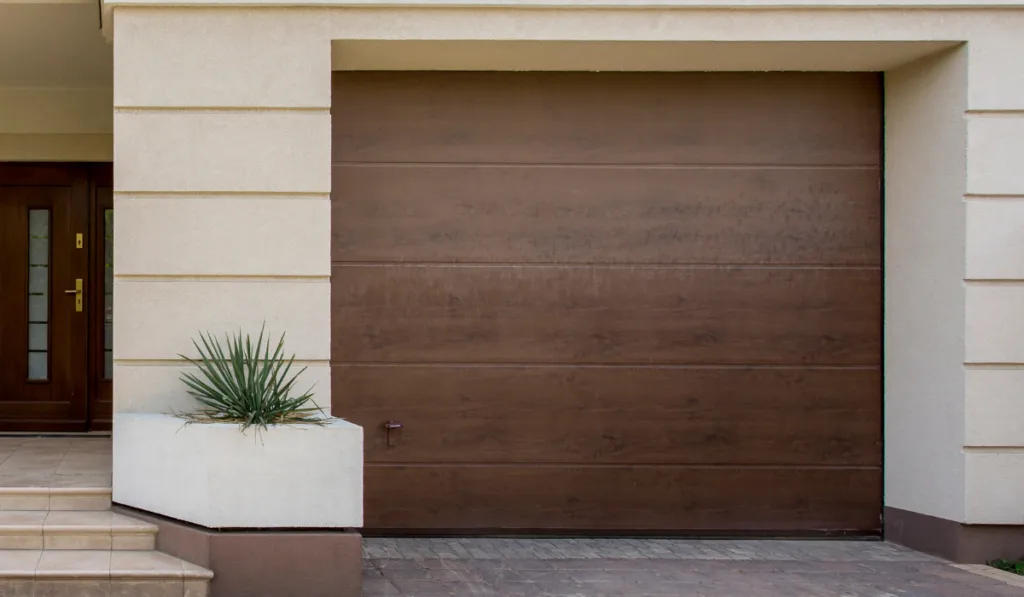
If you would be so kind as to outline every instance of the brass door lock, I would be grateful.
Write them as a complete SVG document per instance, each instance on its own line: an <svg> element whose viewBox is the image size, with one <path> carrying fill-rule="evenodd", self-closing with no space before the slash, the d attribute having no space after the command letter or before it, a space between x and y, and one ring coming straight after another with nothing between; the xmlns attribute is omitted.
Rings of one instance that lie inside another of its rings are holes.
<svg viewBox="0 0 1024 597"><path fill-rule="evenodd" d="M65 294L71 294L75 295L75 312L83 312L83 295L84 283L82 278L77 278L75 281L75 288L72 290L65 290Z"/></svg>

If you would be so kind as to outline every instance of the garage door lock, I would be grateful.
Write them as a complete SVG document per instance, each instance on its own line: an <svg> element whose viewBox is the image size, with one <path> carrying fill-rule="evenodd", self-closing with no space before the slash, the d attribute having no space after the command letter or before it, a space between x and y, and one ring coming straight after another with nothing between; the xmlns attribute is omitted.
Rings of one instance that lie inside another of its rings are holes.
<svg viewBox="0 0 1024 597"><path fill-rule="evenodd" d="M387 447L396 447L403 426L399 421L389 420L383 425L387 435Z"/></svg>

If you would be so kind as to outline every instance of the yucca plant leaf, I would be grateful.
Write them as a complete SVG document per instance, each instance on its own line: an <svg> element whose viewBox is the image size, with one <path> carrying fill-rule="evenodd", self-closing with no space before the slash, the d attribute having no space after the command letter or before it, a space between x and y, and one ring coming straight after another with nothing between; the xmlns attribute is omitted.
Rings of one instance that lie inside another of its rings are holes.
<svg viewBox="0 0 1024 597"><path fill-rule="evenodd" d="M267 336L265 323L255 340L240 330L236 333L224 335L223 341L209 333L200 332L192 343L199 357L180 356L195 367L196 371L183 372L181 378L189 395L196 399L201 408L196 414L186 416L192 421L229 421L238 423L243 431L250 427L265 429L268 425L303 423L323 424L322 410L315 406L308 406L313 395L312 389L298 396L291 396L300 375L306 371L305 367L293 373L295 355L285 358L283 333L275 343Z"/></svg>

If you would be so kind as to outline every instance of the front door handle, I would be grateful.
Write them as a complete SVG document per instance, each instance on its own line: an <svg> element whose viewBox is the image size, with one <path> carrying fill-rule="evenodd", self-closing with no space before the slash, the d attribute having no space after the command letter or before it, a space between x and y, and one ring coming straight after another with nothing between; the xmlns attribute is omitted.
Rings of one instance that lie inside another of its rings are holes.
<svg viewBox="0 0 1024 597"><path fill-rule="evenodd" d="M75 312L83 312L83 298L84 282L82 278L77 278L75 281L75 289L71 290L65 290L65 294L71 294L75 295Z"/></svg>

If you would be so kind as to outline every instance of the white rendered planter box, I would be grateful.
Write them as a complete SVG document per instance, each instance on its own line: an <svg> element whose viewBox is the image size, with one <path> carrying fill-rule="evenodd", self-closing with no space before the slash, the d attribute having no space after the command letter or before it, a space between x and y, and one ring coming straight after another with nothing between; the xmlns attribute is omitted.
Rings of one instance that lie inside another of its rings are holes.
<svg viewBox="0 0 1024 597"><path fill-rule="evenodd" d="M259 432L252 428L243 435L236 424L187 424L183 419L169 415L146 413L122 413L115 415L113 438L113 500L117 503L212 528L345 528L362 526L363 456L362 427L335 418L325 425L275 426Z"/></svg>

